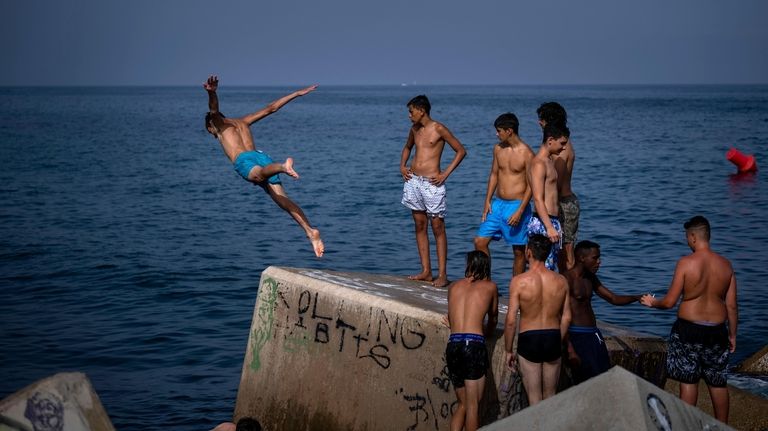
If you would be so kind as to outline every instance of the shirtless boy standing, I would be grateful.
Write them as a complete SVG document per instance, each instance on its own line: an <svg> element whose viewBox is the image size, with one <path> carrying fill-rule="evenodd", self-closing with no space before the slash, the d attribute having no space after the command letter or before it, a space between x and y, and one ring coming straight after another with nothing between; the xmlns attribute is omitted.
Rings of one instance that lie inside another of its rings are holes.
<svg viewBox="0 0 768 431"><path fill-rule="evenodd" d="M574 382L577 384L608 370L610 366L609 356L603 337L596 324L596 318L591 303L594 294L613 305L626 305L640 300L641 295L617 295L604 286L596 274L600 266L600 247L597 243L590 241L580 241L575 248L575 265L563 274L567 279L569 286L569 298L572 320L571 325L568 330L568 357L573 370Z"/></svg>
<svg viewBox="0 0 768 431"><path fill-rule="evenodd" d="M562 344L571 320L567 281L563 276L547 269L544 263L552 247L551 241L543 235L536 234L529 237L526 254L529 266L528 271L512 279L510 286L510 295L504 333L507 366L515 369L515 360L513 349L518 309L520 313L520 331L517 349L522 379L531 406L555 394L560 372Z"/></svg>
<svg viewBox="0 0 768 431"><path fill-rule="evenodd" d="M444 125L430 118L431 105L427 97L422 94L410 100L407 105L412 126L401 156L400 171L405 182L403 190L402 204L411 209L415 225L416 241L421 264L421 272L408 278L415 280L432 281L433 277L430 260L429 243L427 228L430 221L435 239L438 259L438 277L432 284L437 287L442 287L448 284L446 268L447 254L447 240L445 230L444 217L446 209L446 196L445 181L466 155L464 147ZM455 152L455 156L446 169L441 171L440 160L446 142ZM415 145L415 153L409 169L406 164Z"/></svg>
<svg viewBox="0 0 768 431"><path fill-rule="evenodd" d="M311 226L302 209L291 200L287 196L278 175L284 173L295 178L300 177L293 168L293 160L288 158L282 163L276 163L266 154L255 149L253 138L249 128L252 124L277 111L286 104L296 98L314 91L317 86L313 85L297 91L274 101L262 109L240 118L226 118L219 110L219 103L217 94L218 78L212 74L203 85L209 96L209 111L206 115L205 122L207 131L219 140L226 155L234 165L234 169L247 181L262 187L279 207L290 214L301 227L310 241L317 257L322 257L324 250L324 245L321 239L319 230Z"/></svg>
<svg viewBox="0 0 768 431"><path fill-rule="evenodd" d="M580 215L580 203L578 198L571 188L571 180L576 156L572 140L569 138L565 150L553 159L558 176L559 211L562 230L562 247L559 253L558 263L560 273L564 272L575 264L574 245L576 241ZM542 128L547 124L558 123L567 127L567 114L564 108L557 102L548 102L541 105L537 110L539 123Z"/></svg>
<svg viewBox="0 0 768 431"><path fill-rule="evenodd" d="M498 292L496 284L490 280L490 257L483 252L477 250L467 253L465 278L452 283L448 290L448 318L451 334L446 349L446 360L451 380L457 394L458 406L452 416L450 430L459 431L465 426L468 431L477 429L479 420L478 406L484 392L485 376L489 361L484 335L491 336L496 327L498 314ZM488 316L487 324L483 328L483 322L486 315Z"/></svg>
<svg viewBox="0 0 768 431"><path fill-rule="evenodd" d="M488 179L486 197L483 210L482 221L474 241L475 249L490 255L489 241L504 238L506 243L513 246L514 258L513 275L521 274L525 268L525 257L524 252L527 241L527 226L531 216L530 202L531 192L527 178L527 171L534 154L530 147L518 137L519 120L512 112L499 115L494 124L500 142L494 146L492 164Z"/></svg>
<svg viewBox="0 0 768 431"><path fill-rule="evenodd" d="M531 188L534 205L534 212L528 225L528 235L541 234L549 238L553 245L549 255L546 259L546 267L553 271L557 269L557 257L560 246L562 232L559 220L558 191L558 178L553 159L565 149L570 133L567 127L560 124L554 123L543 126L543 141L538 153L532 160L528 175L528 180Z"/></svg>
<svg viewBox="0 0 768 431"><path fill-rule="evenodd" d="M695 407L698 397L698 383L702 377L707 385L712 402L715 417L722 422L728 423L729 403L726 370L730 353L735 352L738 320L737 285L734 271L730 261L710 249L710 223L702 216L695 216L684 224L687 242L693 253L683 257L678 261L670 287L664 298L656 299L650 294L642 295L641 303L649 307L668 309L675 306L682 294L682 300L678 308L678 318L673 325L668 345L666 368L669 377L680 382L680 399Z"/></svg>

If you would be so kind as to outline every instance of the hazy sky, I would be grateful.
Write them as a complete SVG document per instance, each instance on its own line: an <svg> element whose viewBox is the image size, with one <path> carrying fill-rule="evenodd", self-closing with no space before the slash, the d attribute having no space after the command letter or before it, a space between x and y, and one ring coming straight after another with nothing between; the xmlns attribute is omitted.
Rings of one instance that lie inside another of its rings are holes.
<svg viewBox="0 0 768 431"><path fill-rule="evenodd" d="M4 16L0 32L4 45L4 56L0 70L0 85L198 85L209 73L217 73L227 85L334 84L633 84L768 83L768 1L762 0L469 0L242 0L220 1L176 0L0 0Z"/></svg>

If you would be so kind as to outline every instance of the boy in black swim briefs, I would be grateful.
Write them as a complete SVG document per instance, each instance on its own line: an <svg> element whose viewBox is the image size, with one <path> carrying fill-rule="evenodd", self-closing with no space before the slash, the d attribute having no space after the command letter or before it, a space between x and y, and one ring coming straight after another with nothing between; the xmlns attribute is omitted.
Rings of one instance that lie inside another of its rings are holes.
<svg viewBox="0 0 768 431"><path fill-rule="evenodd" d="M450 430L460 430L463 426L467 430L475 430L479 425L479 404L484 391L486 370L490 366L484 336L492 334L496 327L498 311L498 292L496 284L490 280L490 257L483 252L475 250L467 254L465 278L452 283L448 291L448 320L451 331L445 354L451 381L455 389L458 401L458 406L452 415ZM487 314L488 319L484 328L483 322Z"/></svg>
<svg viewBox="0 0 768 431"><path fill-rule="evenodd" d="M567 282L565 278L546 267L545 261L550 253L552 246L550 239L543 235L535 234L530 236L526 250L526 256L529 266L528 271L513 278L510 287L509 305L505 325L505 345L508 367L514 369L518 362L530 405L534 405L555 394L560 371L562 343L571 319ZM518 311L520 312L518 350L519 358L515 359L513 351Z"/></svg>

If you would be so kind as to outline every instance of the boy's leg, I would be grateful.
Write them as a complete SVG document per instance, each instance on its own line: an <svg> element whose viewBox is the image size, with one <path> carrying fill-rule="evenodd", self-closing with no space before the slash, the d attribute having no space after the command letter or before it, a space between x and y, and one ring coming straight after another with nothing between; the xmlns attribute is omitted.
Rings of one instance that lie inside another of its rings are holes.
<svg viewBox="0 0 768 431"><path fill-rule="evenodd" d="M478 236L473 239L475 250L483 251L485 253L490 257L490 251L489 246L491 239L490 237L482 237Z"/></svg>
<svg viewBox="0 0 768 431"><path fill-rule="evenodd" d="M523 356L518 356L518 362L522 376L524 385L529 401L529 405L533 406L542 400L542 364L528 361Z"/></svg>
<svg viewBox="0 0 768 431"><path fill-rule="evenodd" d="M432 281L432 276L430 259L428 233L427 235L428 218L426 212L412 210L412 214L414 222L416 242L421 264L421 272L418 274L409 276L408 278L414 280Z"/></svg>
<svg viewBox="0 0 768 431"><path fill-rule="evenodd" d="M456 410L452 415L450 423L450 431L460 431L464 428L466 412L466 390L463 386L462 388L456 388L455 392L456 392L458 403Z"/></svg>
<svg viewBox="0 0 768 431"><path fill-rule="evenodd" d="M525 271L526 264L525 253L525 245L513 245L514 262L513 265L513 276L521 274Z"/></svg>
<svg viewBox="0 0 768 431"><path fill-rule="evenodd" d="M321 239L319 230L311 226L306 216L301 208L290 199L287 196L281 184L267 184L263 187L277 205L285 211L289 213L305 232L313 247L316 256L321 257L324 252L324 245Z"/></svg>
<svg viewBox="0 0 768 431"><path fill-rule="evenodd" d="M248 175L248 180L255 183L259 183L267 181L268 178L279 173L284 173L298 179L299 177L298 173L293 168L293 159L289 157L284 163L270 163L263 167L258 165L254 166L250 171Z"/></svg>
<svg viewBox="0 0 768 431"><path fill-rule="evenodd" d="M680 386L679 395L681 400L690 405L695 406L697 405L698 395L698 383L694 384L680 382Z"/></svg>
<svg viewBox="0 0 768 431"><path fill-rule="evenodd" d="M729 408L729 394L727 386L725 387L716 387L708 386L709 391L713 406L715 418L724 423L728 424Z"/></svg>
<svg viewBox="0 0 768 431"><path fill-rule="evenodd" d="M465 406L466 410L465 417L465 426L467 431L475 431L479 426L479 403L483 395L485 383L485 375L479 379L475 380L465 380L466 400Z"/></svg>
<svg viewBox="0 0 768 431"><path fill-rule="evenodd" d="M546 362L542 364L542 378L543 382L542 393L542 399L546 399L554 395L555 395L560 373L561 360L559 357L557 360L550 362Z"/></svg>
<svg viewBox="0 0 768 431"><path fill-rule="evenodd" d="M432 217L431 222L433 234L435 238L438 263L438 278L433 283L434 286L441 287L448 285L446 264L447 264L447 239L445 231L445 226L444 219L439 217Z"/></svg>
<svg viewBox="0 0 768 431"><path fill-rule="evenodd" d="M563 273L574 266L575 262L574 246L573 242L567 242L569 243L564 243L559 253L558 260L558 272Z"/></svg>

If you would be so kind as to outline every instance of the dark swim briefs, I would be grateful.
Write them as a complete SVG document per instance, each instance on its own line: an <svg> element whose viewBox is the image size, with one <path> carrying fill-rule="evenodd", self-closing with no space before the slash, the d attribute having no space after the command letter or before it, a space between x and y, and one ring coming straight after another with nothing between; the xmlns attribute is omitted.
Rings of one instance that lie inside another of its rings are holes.
<svg viewBox="0 0 768 431"><path fill-rule="evenodd" d="M714 387L725 387L727 383L726 370L730 353L729 348L728 330L725 323L714 325L703 325L678 318L672 328L669 340L666 366L668 377L683 383L696 384L702 377L707 385Z"/></svg>
<svg viewBox="0 0 768 431"><path fill-rule="evenodd" d="M446 358L450 379L456 390L465 386L465 380L476 380L484 377L489 366L489 361L484 336L476 334L456 333L450 335L449 341L446 347Z"/></svg>
<svg viewBox="0 0 768 431"><path fill-rule="evenodd" d="M561 357L562 347L560 329L543 329L541 330L531 330L519 333L517 349L518 354L527 360L536 363L551 362Z"/></svg>

